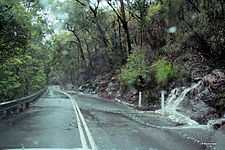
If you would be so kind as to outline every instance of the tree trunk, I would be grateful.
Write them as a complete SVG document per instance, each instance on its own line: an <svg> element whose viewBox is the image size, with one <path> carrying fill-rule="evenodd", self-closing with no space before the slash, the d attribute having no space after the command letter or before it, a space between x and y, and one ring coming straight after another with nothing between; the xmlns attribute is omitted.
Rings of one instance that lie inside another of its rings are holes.
<svg viewBox="0 0 225 150"><path fill-rule="evenodd" d="M97 18L96 17L96 21L97 31L98 29L100 40L101 38L104 45L104 47L108 47L108 43L109 44L107 37L106 39L106 35L99 22Z"/></svg>
<svg viewBox="0 0 225 150"><path fill-rule="evenodd" d="M119 29L118 33L119 31L119 45L120 49L124 55L123 48L122 38L121 29L121 25L119 19L118 21Z"/></svg>
<svg viewBox="0 0 225 150"><path fill-rule="evenodd" d="M83 50L81 41L78 35L78 33L77 35L75 31L73 31L73 33L76 38L78 43L77 42L78 46L78 47L80 51L81 57L84 62L85 66L86 65L86 61L84 51Z"/></svg>
<svg viewBox="0 0 225 150"><path fill-rule="evenodd" d="M127 23L125 8L123 0L118 0L120 1L121 9L120 7L121 13L121 18L120 16L121 20L121 21L123 25L124 31L126 35L127 40L128 54L131 54L132 47L131 44L130 34L128 26L128 21Z"/></svg>
<svg viewBox="0 0 225 150"><path fill-rule="evenodd" d="M94 72L94 68L91 57L91 52L90 52L88 44L86 40L85 39L86 48L88 55L89 65Z"/></svg>
<svg viewBox="0 0 225 150"><path fill-rule="evenodd" d="M128 50L128 54L131 54L132 46L131 47L131 42L130 35L127 22L126 23L125 25L124 23L124 30L126 34L127 42Z"/></svg>

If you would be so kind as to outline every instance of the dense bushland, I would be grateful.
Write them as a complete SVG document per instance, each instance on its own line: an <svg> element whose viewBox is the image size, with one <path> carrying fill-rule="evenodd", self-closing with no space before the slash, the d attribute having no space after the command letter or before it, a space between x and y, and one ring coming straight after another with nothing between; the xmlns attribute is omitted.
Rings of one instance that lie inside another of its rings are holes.
<svg viewBox="0 0 225 150"><path fill-rule="evenodd" d="M42 17L37 15L37 10L34 8L28 8L32 3L28 1L13 1L1 0L0 3L0 90L0 101L10 100L16 98L28 95L42 88L46 85L48 79L47 78L48 70L49 54L47 46L41 41L44 35L45 30L47 30L47 26L44 21Z"/></svg>
<svg viewBox="0 0 225 150"><path fill-rule="evenodd" d="M116 79L118 90L123 89L122 95L127 92L134 90L137 79L141 76L145 81L144 90L146 99L151 103L151 99L158 99L160 89L170 89L176 86L182 86L200 78L209 73L214 69L224 69L224 61L225 51L224 44L225 21L224 14L225 3L221 0L208 1L204 0L136 0L132 1L122 0L98 0L94 1L84 0L65 0L63 3L59 1L36 1L22 0L15 3L14 2L2 0L0 4L1 33L0 38L1 42L0 46L1 52L1 70L0 79L1 95L2 99L12 98L21 94L24 95L31 91L41 88L48 81L53 84L60 84L64 86L70 84L77 86L87 83L102 91L103 84L109 84ZM58 15L57 21L62 24L49 23L51 22L47 19L55 17L44 16L49 7L52 12Z"/></svg>

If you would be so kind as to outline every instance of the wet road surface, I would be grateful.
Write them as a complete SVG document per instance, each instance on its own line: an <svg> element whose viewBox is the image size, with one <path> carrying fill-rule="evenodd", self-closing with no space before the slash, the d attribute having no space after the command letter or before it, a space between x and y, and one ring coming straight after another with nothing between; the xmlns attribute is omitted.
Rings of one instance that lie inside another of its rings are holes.
<svg viewBox="0 0 225 150"><path fill-rule="evenodd" d="M92 134L95 140L96 144L100 150L202 150L206 148L201 145L181 137L178 131L172 130L163 130L147 127L142 125L127 117L122 114L127 113L134 113L130 108L124 105L118 103L114 103L100 100L96 98L92 98L84 96L78 96L74 95L75 99L76 99L83 114L88 124Z"/></svg>
<svg viewBox="0 0 225 150"><path fill-rule="evenodd" d="M30 108L24 112L18 115L9 118L5 120L1 120L0 125L0 149L9 148L23 148L21 147L30 148L68 148L81 147L80 139L76 121L73 108L69 99L60 95L56 95L52 92L44 95L34 104Z"/></svg>
<svg viewBox="0 0 225 150"><path fill-rule="evenodd" d="M99 150L204 150L205 146L182 137L179 130L169 130L147 127L127 117L122 114L129 113L131 114L135 112L130 108L124 105L117 103L105 101L95 98L85 96L73 95L73 100L77 103L87 125L94 142ZM82 135L81 131L84 132L83 138L88 139L88 135L84 127L80 130L79 127L79 119L76 118L76 114L74 111L73 103L71 103L70 99L50 88L49 93L44 95L25 112L1 121L0 124L0 149L8 148L59 148L57 149L69 148L69 149L82 147ZM91 147L90 140L86 140L88 147Z"/></svg>

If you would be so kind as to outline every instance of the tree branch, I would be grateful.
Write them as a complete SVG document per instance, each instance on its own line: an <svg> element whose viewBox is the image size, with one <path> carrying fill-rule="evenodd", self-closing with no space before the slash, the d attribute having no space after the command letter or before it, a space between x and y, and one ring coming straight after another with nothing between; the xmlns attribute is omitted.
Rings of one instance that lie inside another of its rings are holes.
<svg viewBox="0 0 225 150"><path fill-rule="evenodd" d="M77 2L81 5L84 6L85 6L87 5L83 2L79 0L74 0Z"/></svg>

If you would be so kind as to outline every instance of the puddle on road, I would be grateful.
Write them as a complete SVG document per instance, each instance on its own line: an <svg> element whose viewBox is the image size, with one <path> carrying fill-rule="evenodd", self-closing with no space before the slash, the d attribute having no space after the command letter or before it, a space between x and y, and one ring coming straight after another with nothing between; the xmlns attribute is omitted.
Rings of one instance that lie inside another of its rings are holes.
<svg viewBox="0 0 225 150"><path fill-rule="evenodd" d="M127 123L131 120L120 113L112 112L106 112L99 110L92 110L94 109L89 110L85 109L81 109L81 111L84 116L84 117L89 124L94 124L98 127L125 127L129 126L129 123Z"/></svg>

